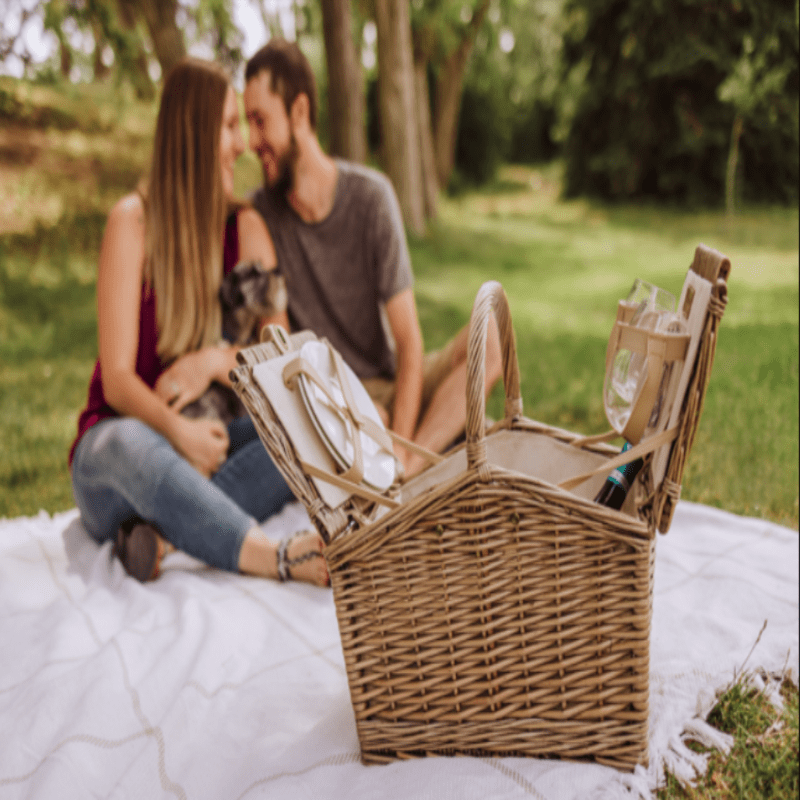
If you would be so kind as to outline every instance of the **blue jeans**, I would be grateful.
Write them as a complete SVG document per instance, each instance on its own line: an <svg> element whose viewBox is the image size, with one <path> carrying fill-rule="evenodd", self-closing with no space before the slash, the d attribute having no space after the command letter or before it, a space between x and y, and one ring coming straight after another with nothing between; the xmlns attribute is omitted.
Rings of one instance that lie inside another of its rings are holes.
<svg viewBox="0 0 800 800"><path fill-rule="evenodd" d="M229 427L230 446L227 460L211 479L206 479L175 451L167 439L136 418L118 417L104 420L92 426L82 437L75 451L71 470L73 493L86 530L98 542L114 539L121 523L135 515L155 525L166 539L177 548L215 567L237 572L240 550L246 534L253 526L280 510L294 496L259 439L252 421L247 417L236 419Z"/></svg>

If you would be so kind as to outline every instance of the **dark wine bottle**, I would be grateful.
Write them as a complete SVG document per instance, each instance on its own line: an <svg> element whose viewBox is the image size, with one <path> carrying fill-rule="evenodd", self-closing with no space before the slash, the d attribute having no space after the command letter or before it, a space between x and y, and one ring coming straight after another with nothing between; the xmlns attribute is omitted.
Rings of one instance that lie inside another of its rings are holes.
<svg viewBox="0 0 800 800"><path fill-rule="evenodd" d="M616 509L620 509L636 476L643 466L643 459L640 458L614 470L608 477L595 498L595 502ZM624 452L631 448L630 444L626 442L621 452Z"/></svg>

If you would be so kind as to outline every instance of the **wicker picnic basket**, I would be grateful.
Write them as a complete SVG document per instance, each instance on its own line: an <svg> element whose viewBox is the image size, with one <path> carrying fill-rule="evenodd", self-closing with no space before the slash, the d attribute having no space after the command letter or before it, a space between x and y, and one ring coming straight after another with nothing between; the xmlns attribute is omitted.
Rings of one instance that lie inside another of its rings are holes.
<svg viewBox="0 0 800 800"><path fill-rule="evenodd" d="M254 373L259 364L297 349L313 335L279 336L243 351L233 378L264 443L324 538L362 759L366 764L427 755L473 755L584 758L626 769L647 761L649 662L655 531L667 532L679 494L685 462L694 437L715 350L717 329L725 307L729 260L701 244L690 269L694 281L709 285L701 332L670 441L659 448L667 457L656 484L654 462L660 451L645 454L645 464L620 512L592 502L612 464L621 463L619 449L523 417L514 335L505 294L498 283L485 284L477 296L470 323L466 443L412 479L380 494L360 486L336 508L320 497L318 476L310 475ZM505 418L486 431L483 394L487 325L494 310L503 349ZM587 470L592 475L569 492L557 484Z"/></svg>

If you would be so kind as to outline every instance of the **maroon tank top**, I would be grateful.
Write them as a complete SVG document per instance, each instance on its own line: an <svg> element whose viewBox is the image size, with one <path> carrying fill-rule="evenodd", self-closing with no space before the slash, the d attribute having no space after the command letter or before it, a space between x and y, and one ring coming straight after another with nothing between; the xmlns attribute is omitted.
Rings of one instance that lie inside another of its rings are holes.
<svg viewBox="0 0 800 800"><path fill-rule="evenodd" d="M138 346L136 365L136 374L152 389L163 369L157 350L156 297L143 283L141 294ZM115 410L108 404L103 393L100 362L98 358L90 380L87 405L80 415L78 421L78 433L70 449L68 462L71 467L75 449L82 436L94 425L104 419L119 416ZM223 268L225 276L229 273L239 260L239 248L237 214L233 213L228 217L224 235Z"/></svg>

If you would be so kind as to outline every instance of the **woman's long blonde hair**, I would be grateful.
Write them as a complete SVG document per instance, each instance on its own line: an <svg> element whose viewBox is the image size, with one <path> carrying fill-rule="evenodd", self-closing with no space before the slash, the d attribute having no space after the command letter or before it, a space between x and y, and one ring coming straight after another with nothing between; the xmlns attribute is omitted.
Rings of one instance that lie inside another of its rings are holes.
<svg viewBox="0 0 800 800"><path fill-rule="evenodd" d="M158 117L150 171L144 192L146 225L144 279L157 298L158 354L166 364L184 353L218 342L221 331L221 314L218 296L222 275L223 241L227 208L221 177L220 140L223 109L230 81L220 66L199 59L185 58L170 71L164 85Z"/></svg>

